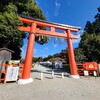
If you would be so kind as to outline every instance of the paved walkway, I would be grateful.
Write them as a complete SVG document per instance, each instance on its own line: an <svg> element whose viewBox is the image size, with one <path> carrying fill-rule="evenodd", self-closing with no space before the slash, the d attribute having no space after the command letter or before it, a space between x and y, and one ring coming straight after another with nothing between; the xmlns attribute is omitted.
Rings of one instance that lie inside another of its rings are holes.
<svg viewBox="0 0 100 100"><path fill-rule="evenodd" d="M45 67L41 65L37 65L37 63L34 67L33 69L32 67L32 72L34 72L34 76L32 76L36 79L41 79L41 73L42 71L43 75L44 80L46 78L51 79L49 78L53 79L52 78L53 73L52 75L52 69L48 67ZM69 74L59 69L55 69L53 70L54 74L54 77L58 78L62 78L62 73L66 75L64 76L67 76Z"/></svg>
<svg viewBox="0 0 100 100"><path fill-rule="evenodd" d="M3 84L0 84L0 100L100 100L100 77L97 77L96 79L93 77L91 77L87 78L83 77L80 79L76 79L68 78L66 75L64 79L61 78L61 72L54 71L57 72L55 74L55 76L52 80L51 75L51 69L43 67L44 66L38 66L36 65L32 70L31 77L35 80L32 83L24 85L19 85L15 82ZM40 71L43 71L44 75L44 79L42 80L40 80Z"/></svg>

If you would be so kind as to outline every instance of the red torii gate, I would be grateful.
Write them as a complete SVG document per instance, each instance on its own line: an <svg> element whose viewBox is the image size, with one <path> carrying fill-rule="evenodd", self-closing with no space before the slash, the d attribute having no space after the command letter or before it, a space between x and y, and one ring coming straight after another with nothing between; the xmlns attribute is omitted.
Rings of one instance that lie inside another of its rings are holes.
<svg viewBox="0 0 100 100"><path fill-rule="evenodd" d="M74 78L80 78L78 74L75 60L74 55L73 47L72 44L72 40L70 39L78 39L78 37L73 35L73 34L70 33L72 32L76 32L81 29L79 28L81 27L78 27L67 25L55 23L50 22L38 19L28 17L24 16L22 16L21 14L20 19L23 23L30 25L26 27L22 26L19 27L19 30L26 32L30 33L29 34L29 37L27 49L25 61L22 75L22 79L21 79L17 82L20 84L26 84L32 82L33 80L34 79L30 78L30 74L32 63L32 59L34 50L34 46L35 38L36 34L39 34L46 35L59 37L66 38L68 45L68 49L69 61L70 65L71 77ZM51 28L50 29L50 31L46 30L43 30L36 27L38 26L42 26ZM56 32L55 29L58 29L66 31L63 33Z"/></svg>

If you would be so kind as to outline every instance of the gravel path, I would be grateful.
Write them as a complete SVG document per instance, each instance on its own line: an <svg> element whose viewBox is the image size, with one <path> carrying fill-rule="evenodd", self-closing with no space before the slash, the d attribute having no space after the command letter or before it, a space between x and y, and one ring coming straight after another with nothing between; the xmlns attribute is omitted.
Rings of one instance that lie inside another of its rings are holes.
<svg viewBox="0 0 100 100"><path fill-rule="evenodd" d="M51 73L51 69L36 65L32 70L31 77L32 77L34 81L32 83L24 85L19 85L15 82L9 83L4 84L0 83L0 100L100 100L100 77L97 77L96 79L93 77L88 77L90 78L83 77L80 79L76 79L68 78L66 72L65 78L62 79L61 76L61 71L55 70L55 74L56 74L54 78L52 79ZM40 71L42 71L44 73L44 77L43 80L40 80L40 75L41 75Z"/></svg>

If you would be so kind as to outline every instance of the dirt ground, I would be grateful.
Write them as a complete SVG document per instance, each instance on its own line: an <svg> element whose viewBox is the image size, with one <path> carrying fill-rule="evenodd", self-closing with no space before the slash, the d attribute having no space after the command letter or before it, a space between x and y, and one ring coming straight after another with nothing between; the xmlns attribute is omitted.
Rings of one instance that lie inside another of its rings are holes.
<svg viewBox="0 0 100 100"><path fill-rule="evenodd" d="M36 66L32 69L31 76L33 78L33 82L29 84L21 85L17 84L17 82L10 82L5 84L1 83L0 84L0 100L100 100L100 77L94 78L96 77L91 77L87 78L85 77L81 77L81 79L74 79L67 77L68 75L69 74L65 72L65 76L62 80L61 74L62 72L58 70L55 70L55 75L53 79L52 80L51 69L40 66ZM40 74L41 75L40 71L42 71L44 76L42 81L40 78Z"/></svg>

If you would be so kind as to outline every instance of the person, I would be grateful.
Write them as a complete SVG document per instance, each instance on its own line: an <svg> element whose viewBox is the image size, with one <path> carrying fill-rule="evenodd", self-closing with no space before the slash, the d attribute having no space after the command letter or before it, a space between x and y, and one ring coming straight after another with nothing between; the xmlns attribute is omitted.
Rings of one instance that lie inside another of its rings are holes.
<svg viewBox="0 0 100 100"><path fill-rule="evenodd" d="M55 65L53 61L52 64L52 66L51 67L53 71Z"/></svg>

